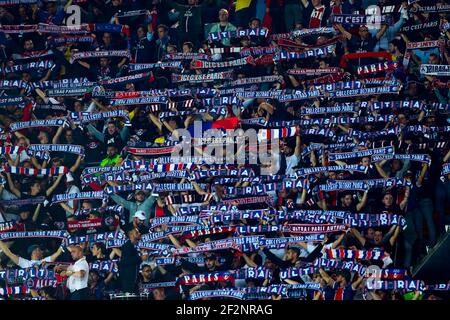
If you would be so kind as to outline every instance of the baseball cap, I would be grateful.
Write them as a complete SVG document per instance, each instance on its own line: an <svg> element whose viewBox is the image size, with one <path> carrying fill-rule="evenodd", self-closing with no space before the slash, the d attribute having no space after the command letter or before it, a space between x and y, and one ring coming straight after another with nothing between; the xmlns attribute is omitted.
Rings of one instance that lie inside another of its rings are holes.
<svg viewBox="0 0 450 320"><path fill-rule="evenodd" d="M146 220L145 212L141 210L137 210L139 211L136 211L133 217L137 217L138 219L143 221Z"/></svg>

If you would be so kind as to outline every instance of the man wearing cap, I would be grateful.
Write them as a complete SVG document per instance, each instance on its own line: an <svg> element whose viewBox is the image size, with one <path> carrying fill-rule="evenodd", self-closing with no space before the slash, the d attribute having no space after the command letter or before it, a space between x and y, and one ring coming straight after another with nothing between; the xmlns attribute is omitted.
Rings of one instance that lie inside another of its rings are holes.
<svg viewBox="0 0 450 320"><path fill-rule="evenodd" d="M144 211L140 210L138 210L133 216L133 220L129 223L129 227L135 228L139 230L140 234L145 234L149 232L149 228L144 225L144 224L147 219Z"/></svg>
<svg viewBox="0 0 450 320"><path fill-rule="evenodd" d="M12 260L15 264L22 268L30 268L35 266L40 265L44 262L52 262L56 260L62 252L62 247L58 248L58 250L53 254L43 259L43 251L39 245L33 245L28 248L28 252L31 256L31 260L26 259L12 253L7 245L2 241L0 241L0 248L8 258Z"/></svg>
<svg viewBox="0 0 450 320"><path fill-rule="evenodd" d="M130 224L134 218L134 214L138 211L142 211L146 218L145 219L144 223L147 227L148 223L149 218L150 220L150 215L151 209L153 205L156 200L156 197L151 195L145 200L145 192L142 190L136 190L134 195L135 201L128 201L124 199L116 194L111 195L111 199L118 204L121 205L130 212L129 220ZM108 184L113 185L117 185L113 182L107 181Z"/></svg>

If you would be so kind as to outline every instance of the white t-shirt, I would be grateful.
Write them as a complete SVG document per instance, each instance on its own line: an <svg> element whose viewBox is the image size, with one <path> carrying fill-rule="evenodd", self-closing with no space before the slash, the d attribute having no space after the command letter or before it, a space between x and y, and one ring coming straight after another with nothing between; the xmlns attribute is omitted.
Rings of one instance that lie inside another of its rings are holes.
<svg viewBox="0 0 450 320"><path fill-rule="evenodd" d="M294 153L292 156L286 156L286 175L291 175L295 173L294 169L292 168L294 167L298 164L299 160L299 156L298 158Z"/></svg>
<svg viewBox="0 0 450 320"><path fill-rule="evenodd" d="M75 272L83 270L85 271L85 275L83 277L75 276L72 275L68 277L67 283L67 287L70 291L71 293L77 290L79 290L88 287L89 267L85 257L84 257L74 262L76 263L68 267L68 271L72 271Z"/></svg>
<svg viewBox="0 0 450 320"><path fill-rule="evenodd" d="M49 256L41 260L30 260L19 257L18 266L22 268L31 268L37 265L41 265L43 261L44 262L52 262L51 257L52 256Z"/></svg>

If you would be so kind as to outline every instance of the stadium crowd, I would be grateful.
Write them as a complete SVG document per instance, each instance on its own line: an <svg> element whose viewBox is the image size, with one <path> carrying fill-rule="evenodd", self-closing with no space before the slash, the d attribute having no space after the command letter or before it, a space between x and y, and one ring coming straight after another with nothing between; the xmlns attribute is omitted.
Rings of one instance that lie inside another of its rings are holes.
<svg viewBox="0 0 450 320"><path fill-rule="evenodd" d="M413 270L445 232L450 220L446 208L450 201L449 76L450 5L445 1L333 0L150 0L71 0L67 1L1 0L0 5L0 55L1 63L0 100L0 298L45 300L116 299L192 300L201 299L401 300L442 299L450 288L448 278L433 284L413 276ZM182 146L204 152L215 146L212 164L207 157L177 158L172 155ZM201 132L216 128L216 137L197 137L194 128L201 122ZM233 135L237 129L257 132L256 140ZM270 163L261 160L262 144L273 151ZM221 161L235 154L246 161ZM185 128L195 138L187 139L180 131Z"/></svg>

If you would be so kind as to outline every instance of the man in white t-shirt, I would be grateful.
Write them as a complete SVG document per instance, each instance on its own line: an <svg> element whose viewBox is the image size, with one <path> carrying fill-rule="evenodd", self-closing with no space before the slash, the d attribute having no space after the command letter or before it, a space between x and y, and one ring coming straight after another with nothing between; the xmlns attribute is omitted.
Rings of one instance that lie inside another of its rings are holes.
<svg viewBox="0 0 450 320"><path fill-rule="evenodd" d="M78 245L74 245L70 250L72 258L75 262L74 264L67 267L67 270L62 272L61 275L68 277L67 282L67 287L71 293L70 300L88 300L89 298L88 280L89 274L89 266L84 255L82 247Z"/></svg>
<svg viewBox="0 0 450 320"><path fill-rule="evenodd" d="M55 261L62 252L62 246L53 254L43 259L43 252L39 245L34 245L29 248L29 253L31 250L31 259L29 260L19 256L12 253L7 245L2 241L0 241L0 248L8 258L12 260L15 264L22 268L30 268L35 266L40 265L45 262L51 262Z"/></svg>

